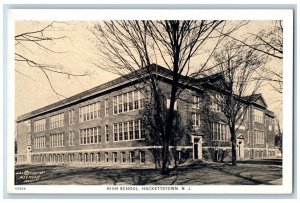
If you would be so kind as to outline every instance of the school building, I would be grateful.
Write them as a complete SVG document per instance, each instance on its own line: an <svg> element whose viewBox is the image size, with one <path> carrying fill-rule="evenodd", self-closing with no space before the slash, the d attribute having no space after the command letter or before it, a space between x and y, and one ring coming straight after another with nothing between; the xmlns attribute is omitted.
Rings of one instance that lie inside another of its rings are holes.
<svg viewBox="0 0 300 203"><path fill-rule="evenodd" d="M162 147L145 145L146 125L141 115L145 107L146 98L142 91L134 87L141 81L135 74L129 74L78 94L18 117L16 121L16 130L17 152L15 156L17 164L28 163L63 164L106 164L111 165L130 164L134 165L152 164L154 160L150 149ZM226 125L219 122L213 123L213 138L209 141L203 126L201 112L202 104L196 101L201 101L199 94L202 90L196 86L190 86L182 93L183 97L192 101L178 100L176 104L176 110L181 116L183 123L190 119L193 129L189 136L185 136L176 146L169 146L176 154L176 159L183 160L203 159L204 152L209 148L211 143L218 143L216 148L230 151L230 135ZM262 95L258 94L253 96L242 124L237 133L237 153L239 159L254 158L274 157L278 151L275 146L274 113L267 109L267 104ZM161 88L167 93L172 82L169 76L169 71L155 64L155 73L160 80ZM212 106L212 110L218 111L217 107Z"/></svg>

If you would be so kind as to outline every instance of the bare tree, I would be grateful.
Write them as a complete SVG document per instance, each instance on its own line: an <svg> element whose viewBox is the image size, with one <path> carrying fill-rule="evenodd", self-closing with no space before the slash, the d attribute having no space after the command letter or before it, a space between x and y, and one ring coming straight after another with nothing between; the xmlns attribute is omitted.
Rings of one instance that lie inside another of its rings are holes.
<svg viewBox="0 0 300 203"><path fill-rule="evenodd" d="M225 33L225 35L238 42L243 46L250 48L267 56L268 56L269 60L274 60L272 59L278 60L281 62L283 58L283 28L282 21L278 20L274 21L272 26L268 28L261 30L257 33L248 33L245 38L241 39ZM261 67L261 69L257 71L259 75L259 78L264 80L268 82L273 88L278 93L282 94L282 90L283 78L281 69L276 69L273 67Z"/></svg>
<svg viewBox="0 0 300 203"><path fill-rule="evenodd" d="M52 90L60 101L60 97L65 97L57 92L54 88L48 73L53 73L62 75L66 75L68 77L86 76L87 74L86 72L82 73L72 73L66 70L60 65L47 64L43 63L39 60L39 53L33 50L39 50L39 52L44 52L54 54L60 54L65 53L61 51L57 51L52 48L53 44L67 38L67 36L63 35L56 34L58 30L55 30L55 24L63 23L53 21L35 30L31 30L26 32L18 33L15 36L15 63L21 63L23 69L15 69L16 72L24 76L31 78L29 72L24 68L27 67L34 68L40 70L46 78Z"/></svg>
<svg viewBox="0 0 300 203"><path fill-rule="evenodd" d="M153 92L153 97L157 106L156 111L158 116L160 107L159 81L151 64L161 62L169 71L172 82L170 89L167 95L170 100L169 107L165 116L165 121L161 129L162 149L162 174L168 174L168 166L169 148L175 116L174 106L177 99L179 99L182 91L197 78L203 76L208 69L207 65L218 46L225 36L219 33L224 33L227 23L224 21L183 21L174 20L170 21L110 21L100 22L95 25L92 31L96 39L95 43L101 55L99 57L101 62L94 64L99 68L124 76L129 73L133 73L140 80L143 89L147 88ZM191 62L196 62L195 58L202 52L202 64L197 64L193 66ZM234 32L240 25L226 30L227 33ZM209 41L209 46L206 45Z"/></svg>
<svg viewBox="0 0 300 203"><path fill-rule="evenodd" d="M224 48L215 54L214 56L219 72L223 79L214 84L208 83L209 88L207 88L214 103L220 110L224 116L219 118L228 125L231 137L232 159L232 165L236 167L236 161L237 157L236 152L236 138L237 140L236 132L242 124L246 116L247 110L249 105L253 100L257 93L262 81L257 79L256 71L265 64L266 58L257 51L248 47L242 46L236 42L230 42L224 45Z"/></svg>

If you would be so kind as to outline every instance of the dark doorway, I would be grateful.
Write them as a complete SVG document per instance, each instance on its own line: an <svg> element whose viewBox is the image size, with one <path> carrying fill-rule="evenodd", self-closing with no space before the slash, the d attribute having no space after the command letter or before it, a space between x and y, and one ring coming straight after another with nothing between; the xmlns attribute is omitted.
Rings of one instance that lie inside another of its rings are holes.
<svg viewBox="0 0 300 203"><path fill-rule="evenodd" d="M198 144L196 143L194 143L194 159L198 159Z"/></svg>

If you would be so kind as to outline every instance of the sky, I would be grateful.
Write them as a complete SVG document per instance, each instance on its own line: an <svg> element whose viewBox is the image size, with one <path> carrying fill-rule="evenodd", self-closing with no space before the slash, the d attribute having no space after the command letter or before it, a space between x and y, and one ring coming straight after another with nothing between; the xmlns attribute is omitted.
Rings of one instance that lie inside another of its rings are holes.
<svg viewBox="0 0 300 203"><path fill-rule="evenodd" d="M51 32L45 32L45 35L58 37L63 36L66 37L46 44L46 46L60 53L54 53L46 51L31 44L25 44L25 46L17 46L16 49L19 53L25 54L42 63L53 65L62 68L67 71L75 74L88 73L87 76L79 77L69 77L66 75L53 74L49 73L49 78L54 89L64 97L68 97L104 83L116 78L120 76L99 69L93 64L96 60L99 64L99 53L96 48L94 38L90 30L96 21L70 21L68 22L57 22L51 28ZM15 62L15 116L17 117L24 114L52 103L59 101L56 94L54 93L45 76L41 71L30 67L23 63ZM281 120L282 114L281 109L282 95L277 93L268 85L264 84L260 89L271 111L278 115ZM39 21L17 21L15 33L17 35L21 33L38 30L49 24L51 22ZM255 33L261 29L271 25L271 21L251 21L249 24L241 29L238 34L241 35L247 34L248 32ZM277 69L282 69L282 63L278 60L274 59L265 65Z"/></svg>

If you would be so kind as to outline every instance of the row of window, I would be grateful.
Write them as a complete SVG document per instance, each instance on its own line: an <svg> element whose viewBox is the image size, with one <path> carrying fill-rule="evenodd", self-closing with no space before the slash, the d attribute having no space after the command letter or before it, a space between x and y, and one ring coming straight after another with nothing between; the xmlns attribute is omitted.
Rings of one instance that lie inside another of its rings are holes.
<svg viewBox="0 0 300 203"><path fill-rule="evenodd" d="M79 153L78 156L78 162L83 163L98 163L103 162L107 163L111 162L116 163L145 163L146 161L146 155L145 151L139 151L137 154L135 151L131 151L127 153L125 152L112 152L110 158L108 152L83 153ZM71 163L75 161L75 155L72 153L68 154L50 154L48 160L46 155L34 155L33 157L33 161L36 162L41 162L60 163L64 163L66 158L69 163ZM100 157L102 153L104 153L104 157Z"/></svg>
<svg viewBox="0 0 300 203"><path fill-rule="evenodd" d="M115 141L132 140L144 139L145 138L145 134L144 123L141 119L132 121L117 123L113 124L113 132L114 136L113 140Z"/></svg>
<svg viewBox="0 0 300 203"><path fill-rule="evenodd" d="M46 148L46 137L44 136L40 137L38 137L34 138L34 148L39 149Z"/></svg>
<svg viewBox="0 0 300 203"><path fill-rule="evenodd" d="M95 102L97 103L90 104L79 108L79 121L82 122L83 122L100 118L100 102Z"/></svg>
<svg viewBox="0 0 300 203"><path fill-rule="evenodd" d="M141 92L137 91L130 91L130 92L118 95L118 96L113 97L113 114L117 114L129 111L140 109L144 108L144 96Z"/></svg>
<svg viewBox="0 0 300 203"><path fill-rule="evenodd" d="M42 131L46 129L46 119L40 119L42 120L38 120L34 122L34 131L37 132Z"/></svg>
<svg viewBox="0 0 300 203"><path fill-rule="evenodd" d="M51 148L56 147L63 147L64 145L64 133L59 133L57 134L51 134L50 137L50 146Z"/></svg>
<svg viewBox="0 0 300 203"><path fill-rule="evenodd" d="M64 125L64 113L59 113L61 114L54 115L50 117L50 129L58 128L59 127L63 127Z"/></svg>
<svg viewBox="0 0 300 203"><path fill-rule="evenodd" d="M97 127L82 129L80 129L80 144L83 145L90 144L94 144L101 143L101 127L99 126Z"/></svg>
<svg viewBox="0 0 300 203"><path fill-rule="evenodd" d="M229 129L227 125L222 123L212 123L212 128L213 140L222 141L229 141L230 136Z"/></svg>

